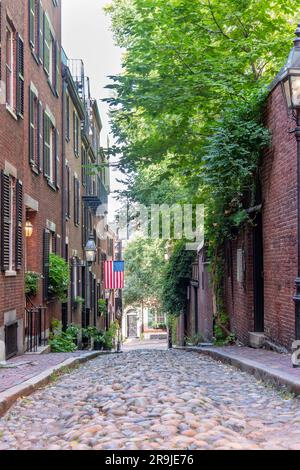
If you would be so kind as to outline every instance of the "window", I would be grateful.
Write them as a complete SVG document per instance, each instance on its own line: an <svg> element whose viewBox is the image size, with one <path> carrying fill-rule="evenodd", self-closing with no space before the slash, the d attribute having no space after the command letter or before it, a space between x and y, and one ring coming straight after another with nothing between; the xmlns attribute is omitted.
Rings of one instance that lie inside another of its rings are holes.
<svg viewBox="0 0 300 470"><path fill-rule="evenodd" d="M54 187L59 188L59 166L58 143L59 143L57 130L56 130L51 118L45 111L44 114L44 174L51 186L56 186Z"/></svg>
<svg viewBox="0 0 300 470"><path fill-rule="evenodd" d="M1 213L1 263L2 270L10 273L14 273L14 271L21 269L22 265L23 249L22 236L23 238L23 229L22 225L23 219L23 192L22 183L3 171L1 173L1 198L2 202Z"/></svg>
<svg viewBox="0 0 300 470"><path fill-rule="evenodd" d="M37 91L31 88L30 87L29 94L30 98L29 115L29 160L30 164L34 170L40 171L41 163L42 139L42 104L39 100Z"/></svg>
<svg viewBox="0 0 300 470"><path fill-rule="evenodd" d="M66 96L66 140L69 141L70 139L70 98L68 94Z"/></svg>
<svg viewBox="0 0 300 470"><path fill-rule="evenodd" d="M14 75L15 65L14 42L14 33L11 27L7 24L6 33L6 103L13 111L14 107L15 92L14 89Z"/></svg>
<svg viewBox="0 0 300 470"><path fill-rule="evenodd" d="M59 87L60 65L60 47L58 43L55 39L54 32L47 14L44 12L44 26L43 35L44 43L43 41L44 55L44 69L48 77L48 81L53 92L58 96L59 94Z"/></svg>
<svg viewBox="0 0 300 470"><path fill-rule="evenodd" d="M76 157L79 156L79 119L77 114L75 110L73 113L73 143L74 153Z"/></svg>

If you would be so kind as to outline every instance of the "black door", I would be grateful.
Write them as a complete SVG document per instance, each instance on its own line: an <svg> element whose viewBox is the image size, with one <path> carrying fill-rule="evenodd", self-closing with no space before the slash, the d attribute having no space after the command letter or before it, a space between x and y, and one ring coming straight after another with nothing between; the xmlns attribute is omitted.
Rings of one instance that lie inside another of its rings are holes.
<svg viewBox="0 0 300 470"><path fill-rule="evenodd" d="M255 332L264 332L264 283L263 272L264 268L263 261L263 237L262 216L261 212L258 212L255 221L255 226L253 230L253 262L254 284L254 328Z"/></svg>

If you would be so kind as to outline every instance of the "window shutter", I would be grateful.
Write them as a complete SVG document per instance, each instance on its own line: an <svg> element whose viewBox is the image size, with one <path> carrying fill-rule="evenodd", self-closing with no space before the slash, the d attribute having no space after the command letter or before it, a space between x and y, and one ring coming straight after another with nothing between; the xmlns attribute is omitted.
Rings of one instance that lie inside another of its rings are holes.
<svg viewBox="0 0 300 470"><path fill-rule="evenodd" d="M17 84L16 110L18 116L23 117L24 113L24 45L23 41L17 33L17 65L16 69L17 77L16 76Z"/></svg>
<svg viewBox="0 0 300 470"><path fill-rule="evenodd" d="M35 138L34 140L35 135L34 128L35 123L34 122L34 102L35 96L33 92L29 86L29 161L32 166L35 163L34 154Z"/></svg>
<svg viewBox="0 0 300 470"><path fill-rule="evenodd" d="M0 1L0 82L2 79L2 46L1 48L2 40L2 7L1 0Z"/></svg>
<svg viewBox="0 0 300 470"><path fill-rule="evenodd" d="M67 164L66 169L66 190L65 188L66 194L66 217L69 218L70 218L70 181L70 168Z"/></svg>
<svg viewBox="0 0 300 470"><path fill-rule="evenodd" d="M23 186L22 182L18 180L16 186L16 244L15 259L16 269L19 270L22 268L23 254Z"/></svg>
<svg viewBox="0 0 300 470"><path fill-rule="evenodd" d="M39 59L40 63L43 63L44 49L44 16L43 9L41 1L39 1L39 18L38 25L39 29L38 34L38 40L39 42L38 47Z"/></svg>
<svg viewBox="0 0 300 470"><path fill-rule="evenodd" d="M35 0L29 0L28 5L29 3L29 40L30 44L34 49L35 45Z"/></svg>
<svg viewBox="0 0 300 470"><path fill-rule="evenodd" d="M76 115L74 110L73 113L73 145L74 155L76 152L76 134L75 125L75 121Z"/></svg>
<svg viewBox="0 0 300 470"><path fill-rule="evenodd" d="M59 150L59 133L56 128L55 131L55 173L55 184L58 189L59 189L60 185L60 170L59 172L60 167Z"/></svg>
<svg viewBox="0 0 300 470"><path fill-rule="evenodd" d="M43 58L44 68L48 76L49 76L50 62L50 50L51 44L50 31L50 27L48 18L46 14L44 13L44 18L43 25L44 23L43 38Z"/></svg>
<svg viewBox="0 0 300 470"><path fill-rule="evenodd" d="M38 168L41 173L42 169L43 149L43 114L42 103L40 100L38 103L38 115L37 119L38 123L38 127L37 134L38 132L37 140L38 138L37 158L37 162Z"/></svg>
<svg viewBox="0 0 300 470"><path fill-rule="evenodd" d="M49 148L50 142L50 124L49 119L46 113L44 112L43 122L44 132L43 146L44 148L43 155L44 153L44 160L43 165L44 171L44 175L49 178L50 176L50 152Z"/></svg>
<svg viewBox="0 0 300 470"><path fill-rule="evenodd" d="M50 245L50 238L51 234L50 233L46 228L44 232L43 247L43 294L44 300L48 300L49 288L49 267Z"/></svg>
<svg viewBox="0 0 300 470"><path fill-rule="evenodd" d="M59 96L60 78L60 72L61 68L60 59L60 49L58 41L56 41L55 46L55 61L56 65L55 76L55 89L57 96Z"/></svg>
<svg viewBox="0 0 300 470"><path fill-rule="evenodd" d="M2 202L1 207L2 211L1 212L1 268L4 272L9 269L9 256L10 234L10 205L11 201L10 188L10 176L3 171L1 173L1 198Z"/></svg>

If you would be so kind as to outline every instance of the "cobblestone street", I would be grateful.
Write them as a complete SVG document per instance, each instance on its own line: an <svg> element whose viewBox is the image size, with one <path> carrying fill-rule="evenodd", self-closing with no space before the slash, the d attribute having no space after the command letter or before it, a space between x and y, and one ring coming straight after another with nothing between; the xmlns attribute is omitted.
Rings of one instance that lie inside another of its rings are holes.
<svg viewBox="0 0 300 470"><path fill-rule="evenodd" d="M300 400L258 382L251 376L199 354L181 351L146 350L128 352L118 355L102 356L59 378L50 385L27 398L19 400L0 421L0 449L101 449L126 450L146 449L300 449Z"/></svg>

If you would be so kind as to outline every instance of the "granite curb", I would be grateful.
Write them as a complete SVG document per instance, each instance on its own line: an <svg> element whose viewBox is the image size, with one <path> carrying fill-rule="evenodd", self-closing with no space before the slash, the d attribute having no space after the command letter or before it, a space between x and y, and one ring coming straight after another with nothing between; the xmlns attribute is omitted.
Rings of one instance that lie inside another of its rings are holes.
<svg viewBox="0 0 300 470"><path fill-rule="evenodd" d="M15 402L19 398L28 396L33 393L38 389L50 383L53 374L62 371L66 368L71 369L81 364L105 354L116 354L113 352L109 352L95 351L93 352L85 353L79 356L66 359L61 363L48 368L44 371L20 384L14 386L0 393L0 417L2 417Z"/></svg>
<svg viewBox="0 0 300 470"><path fill-rule="evenodd" d="M253 375L257 379L273 385L280 390L286 390L295 394L296 395L300 395L300 378L297 380L287 372L279 371L263 365L259 362L241 357L236 357L229 353L224 352L224 350L218 352L217 348L193 347L175 347L175 349L179 349L206 355L217 361L230 365L242 371Z"/></svg>

